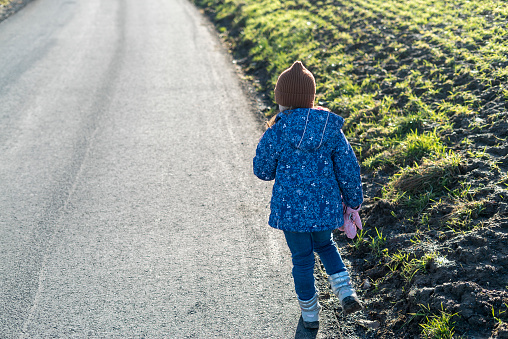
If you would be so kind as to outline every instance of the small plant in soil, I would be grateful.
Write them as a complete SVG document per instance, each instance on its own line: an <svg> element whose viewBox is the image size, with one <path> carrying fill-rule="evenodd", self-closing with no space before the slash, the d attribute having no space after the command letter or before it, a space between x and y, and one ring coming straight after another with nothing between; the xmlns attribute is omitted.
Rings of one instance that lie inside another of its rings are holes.
<svg viewBox="0 0 508 339"><path fill-rule="evenodd" d="M473 201L469 201L461 199L455 201L455 206L451 213L443 217L442 221L445 227L457 232L470 231L475 219L482 215L485 210L486 200Z"/></svg>
<svg viewBox="0 0 508 339"><path fill-rule="evenodd" d="M454 329L452 318L458 315L456 314L447 313L442 308L439 314L429 315L425 316L425 322L420 324L422 328L422 337L430 339L453 339L455 334ZM430 307L421 306L423 307L425 313L430 313Z"/></svg>
<svg viewBox="0 0 508 339"><path fill-rule="evenodd" d="M400 250L398 252L388 256L389 261L386 265L392 272L396 272L399 268L404 267L409 261L409 253L405 253L404 251Z"/></svg>
<svg viewBox="0 0 508 339"><path fill-rule="evenodd" d="M386 244L386 236L383 236L383 233L376 228L375 227L376 234L374 237L370 236L369 235L370 241L368 244L373 254L378 257L381 257L383 253L385 242Z"/></svg>
<svg viewBox="0 0 508 339"><path fill-rule="evenodd" d="M503 305L503 309L498 310L496 311L492 305L491 311L492 309L492 316L495 321L501 324L506 323L504 322L508 321L508 303L504 303Z"/></svg>
<svg viewBox="0 0 508 339"><path fill-rule="evenodd" d="M365 239L367 232L364 227L362 230L359 230L355 238L354 238L351 246L355 249L358 250L366 240Z"/></svg>
<svg viewBox="0 0 508 339"><path fill-rule="evenodd" d="M409 253L399 250L398 252L387 256L388 260L386 265L392 273L399 272L406 282L409 283L418 272L426 273L432 263L434 263L438 255L437 253L433 252L426 253L419 258Z"/></svg>

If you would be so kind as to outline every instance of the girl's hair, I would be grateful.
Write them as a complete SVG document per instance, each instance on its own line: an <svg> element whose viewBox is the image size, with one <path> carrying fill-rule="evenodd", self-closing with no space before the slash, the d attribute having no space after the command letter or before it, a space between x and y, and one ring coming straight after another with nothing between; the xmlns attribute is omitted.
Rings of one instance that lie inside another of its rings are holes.
<svg viewBox="0 0 508 339"><path fill-rule="evenodd" d="M265 122L268 128L272 127L276 122L276 117L277 119L278 114L273 115L268 121ZM298 107L294 107L290 106L292 107L288 107L282 111L280 112L287 112L284 114L290 114L293 109L297 108Z"/></svg>

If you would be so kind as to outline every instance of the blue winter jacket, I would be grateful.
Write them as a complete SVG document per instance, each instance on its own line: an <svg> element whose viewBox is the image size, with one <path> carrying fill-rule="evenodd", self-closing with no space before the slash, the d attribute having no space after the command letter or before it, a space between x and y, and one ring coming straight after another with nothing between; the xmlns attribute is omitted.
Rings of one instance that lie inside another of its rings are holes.
<svg viewBox="0 0 508 339"><path fill-rule="evenodd" d="M344 122L343 118L329 111L318 109L299 108L294 110L282 112L277 116L275 125L268 129L259 142L253 162L254 174L262 180L275 180L273 187L269 225L278 229L295 232L313 232L338 228L344 224L342 201L348 206L355 207L363 203L363 196L359 165L352 149L341 129Z"/></svg>

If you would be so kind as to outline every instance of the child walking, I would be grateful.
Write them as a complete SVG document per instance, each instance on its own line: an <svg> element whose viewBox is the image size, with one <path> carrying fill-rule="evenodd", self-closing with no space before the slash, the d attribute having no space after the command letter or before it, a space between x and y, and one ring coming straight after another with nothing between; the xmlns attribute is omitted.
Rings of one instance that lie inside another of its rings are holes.
<svg viewBox="0 0 508 339"><path fill-rule="evenodd" d="M272 193L269 225L284 232L287 244L291 252L293 266L292 273L296 292L301 309L304 326L308 328L318 328L320 307L313 272L315 262L314 251L319 255L327 273L332 290L340 300L343 310L348 314L361 310L362 306L351 284L349 275L334 241L332 231L337 228L345 232L349 238L354 238L357 229L362 227L358 211L363 201L363 196L359 165L352 149L341 129L345 119L326 109L314 106L316 87L314 76L297 60L292 66L280 74L275 89L275 100L279 106L281 112L268 122L269 127L259 142L253 162L254 174L262 180L275 180Z"/></svg>

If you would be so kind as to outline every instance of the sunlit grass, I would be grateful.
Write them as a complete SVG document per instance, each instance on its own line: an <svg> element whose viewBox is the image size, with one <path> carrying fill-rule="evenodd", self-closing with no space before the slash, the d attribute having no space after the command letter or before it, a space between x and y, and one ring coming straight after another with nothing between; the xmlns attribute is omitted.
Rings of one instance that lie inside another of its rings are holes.
<svg viewBox="0 0 508 339"><path fill-rule="evenodd" d="M453 339L455 334L454 327L454 321L451 321L453 317L457 316L457 313L454 314L446 312L442 309L441 309L439 314L426 315L425 322L421 323L422 332L421 334L423 338L434 339ZM430 307L421 306L424 314L430 314Z"/></svg>
<svg viewBox="0 0 508 339"><path fill-rule="evenodd" d="M460 156L452 152L442 153L440 157L434 159L426 158L421 165L416 164L412 166L405 167L393 177L391 181L383 188L383 197L392 201L403 204L420 212L436 195L445 193L450 185L456 182L459 173L459 169L462 159Z"/></svg>
<svg viewBox="0 0 508 339"><path fill-rule="evenodd" d="M393 272L399 272L406 282L410 282L417 273L426 273L430 264L436 260L438 253L434 252L430 252L426 253L420 257L416 257L410 253L399 250L398 252L391 255L387 255L387 261L386 266Z"/></svg>

